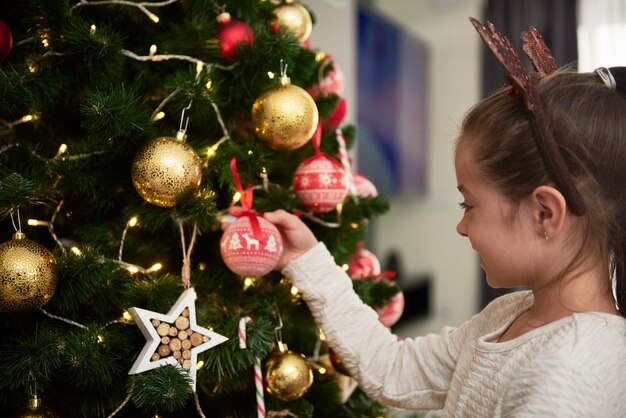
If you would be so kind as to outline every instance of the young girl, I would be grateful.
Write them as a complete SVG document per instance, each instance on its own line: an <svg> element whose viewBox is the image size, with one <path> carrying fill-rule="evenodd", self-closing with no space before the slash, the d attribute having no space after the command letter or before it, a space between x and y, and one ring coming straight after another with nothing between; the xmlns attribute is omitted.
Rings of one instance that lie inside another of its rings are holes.
<svg viewBox="0 0 626 418"><path fill-rule="evenodd" d="M280 267L302 293L329 344L368 395L390 406L407 409L443 409L443 417L623 417L626 413L626 321L620 308L626 306L626 194L626 66L585 73L558 70L537 83L534 90L542 105L542 122L517 91L503 90L478 103L466 116L455 149L455 166L463 216L456 229L477 251L489 285L500 288L526 286L531 289L502 296L459 328L446 328L439 334L400 341L378 322L376 312L363 304L352 289L352 281L336 263L325 247L298 218L282 210L264 214L266 218L283 232L285 250ZM554 179L551 157L537 144L537 135L552 137L565 164L558 172L575 187L571 190ZM616 283L617 301L611 286L612 275Z"/></svg>

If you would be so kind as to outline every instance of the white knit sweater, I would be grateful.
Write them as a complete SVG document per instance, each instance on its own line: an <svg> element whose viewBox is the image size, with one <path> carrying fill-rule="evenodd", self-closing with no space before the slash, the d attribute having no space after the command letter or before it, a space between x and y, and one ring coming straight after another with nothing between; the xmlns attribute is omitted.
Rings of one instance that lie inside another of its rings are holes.
<svg viewBox="0 0 626 418"><path fill-rule="evenodd" d="M283 271L302 293L318 324L323 330L329 343L368 395L386 405L404 409L443 409L443 417L626 417L626 320L615 315L594 312L574 314L503 343L495 342L513 320L530 307L533 301L531 292L518 292L499 298L459 328L445 327L441 333L400 341L378 322L375 311L364 305L352 289L351 279L336 264L322 243L285 267Z"/></svg>

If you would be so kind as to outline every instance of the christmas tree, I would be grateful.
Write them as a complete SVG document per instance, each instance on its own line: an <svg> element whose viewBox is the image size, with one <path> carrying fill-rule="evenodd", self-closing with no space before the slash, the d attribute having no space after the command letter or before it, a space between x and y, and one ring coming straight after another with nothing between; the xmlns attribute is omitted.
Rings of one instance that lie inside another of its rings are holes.
<svg viewBox="0 0 626 418"><path fill-rule="evenodd" d="M0 25L0 228L0 324L3 336L0 342L0 411L6 416L121 417L252 417L257 416L344 417L385 415L385 409L359 391L341 371L341 360L331 354L298 291L274 267L283 245L278 231L258 214L281 208L300 215L355 279L355 288L364 301L380 310L402 294L363 246L369 220L385 212L388 206L366 179L351 171L349 150L356 140L356 127L341 122L345 113L338 68L330 57L307 41L316 19L306 5L291 1L227 0L169 0L148 2L116 0L27 0L2 2Z"/></svg>

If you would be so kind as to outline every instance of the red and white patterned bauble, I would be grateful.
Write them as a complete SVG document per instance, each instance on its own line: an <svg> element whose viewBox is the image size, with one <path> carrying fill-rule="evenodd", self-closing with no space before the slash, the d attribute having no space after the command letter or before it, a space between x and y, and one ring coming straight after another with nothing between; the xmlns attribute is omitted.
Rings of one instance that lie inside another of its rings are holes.
<svg viewBox="0 0 626 418"><path fill-rule="evenodd" d="M376 187L371 181L364 176L354 172L353 176L356 192L359 197L376 197L378 194Z"/></svg>
<svg viewBox="0 0 626 418"><path fill-rule="evenodd" d="M381 266L379 261L375 254L364 248L359 248L352 256L348 264L348 275L353 279L361 279L379 275L381 272Z"/></svg>
<svg viewBox="0 0 626 418"><path fill-rule="evenodd" d="M399 290L392 298L384 307L376 310L378 314L378 318L381 323L387 327L391 327L399 320L403 313L405 304L405 300L403 292Z"/></svg>
<svg viewBox="0 0 626 418"><path fill-rule="evenodd" d="M331 94L342 95L344 90L344 77L341 69L334 60L333 63L332 61L333 67L322 80L306 89L315 100L319 99L320 95L326 96ZM328 65L332 59L332 56L326 56L322 68Z"/></svg>
<svg viewBox="0 0 626 418"><path fill-rule="evenodd" d="M220 41L220 46L223 58L229 61L233 61L236 57L237 47L239 43L248 44L252 44L254 39L253 29L250 26L243 22L232 19L230 13L224 12L217 16L218 28L216 36Z"/></svg>
<svg viewBox="0 0 626 418"><path fill-rule="evenodd" d="M348 196L348 188L345 179L345 172L343 167L338 161L323 153L319 153L302 162L298 167L295 172L293 180L293 185L296 195L302 206L308 210L319 213L333 211L336 207L340 203Z"/></svg>
<svg viewBox="0 0 626 418"><path fill-rule="evenodd" d="M277 265L283 251L283 242L279 231L273 224L256 215L246 215L241 217L227 227L220 241L220 248L223 261L231 271L242 276L251 277L260 277L272 271ZM258 221L261 232L260 236L256 237L249 216L255 216Z"/></svg>

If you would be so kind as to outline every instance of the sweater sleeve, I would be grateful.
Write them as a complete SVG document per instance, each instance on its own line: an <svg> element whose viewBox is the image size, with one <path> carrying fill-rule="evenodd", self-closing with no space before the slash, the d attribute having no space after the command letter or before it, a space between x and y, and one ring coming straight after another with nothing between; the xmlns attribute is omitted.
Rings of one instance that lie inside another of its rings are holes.
<svg viewBox="0 0 626 418"><path fill-rule="evenodd" d="M375 311L363 303L353 290L351 278L337 265L322 242L315 247L287 265L283 271L302 293L318 325L322 328L328 343L368 396L390 406L407 409L440 409L444 403L463 339L463 329L446 328L439 334L401 341L379 322Z"/></svg>

